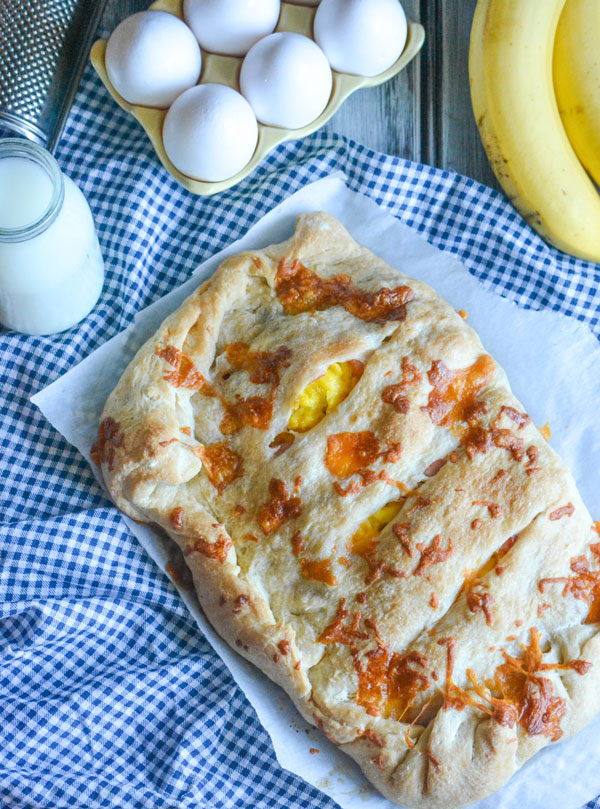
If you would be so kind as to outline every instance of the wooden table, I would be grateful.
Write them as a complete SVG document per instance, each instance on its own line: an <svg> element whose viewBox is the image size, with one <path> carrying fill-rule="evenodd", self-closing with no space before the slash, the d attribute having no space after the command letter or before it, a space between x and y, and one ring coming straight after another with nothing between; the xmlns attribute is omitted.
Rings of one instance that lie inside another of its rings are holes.
<svg viewBox="0 0 600 809"><path fill-rule="evenodd" d="M498 186L483 150L471 108L468 74L468 52L470 28L476 0L402 0L407 16L422 23L426 30L426 42L420 55L398 76L382 86L356 91L326 126L327 130L348 136L376 150L462 173L493 187ZM104 30L112 30L121 19L133 12L147 8L149 0L108 0L102 23Z"/></svg>

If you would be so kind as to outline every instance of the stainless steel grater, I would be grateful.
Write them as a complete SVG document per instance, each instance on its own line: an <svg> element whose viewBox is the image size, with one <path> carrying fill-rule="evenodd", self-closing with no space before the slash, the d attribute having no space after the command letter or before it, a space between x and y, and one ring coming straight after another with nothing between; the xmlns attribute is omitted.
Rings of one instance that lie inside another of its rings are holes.
<svg viewBox="0 0 600 809"><path fill-rule="evenodd" d="M57 142L77 88L88 54L92 38L107 0L0 0L0 124L45 146L52 151Z"/></svg>

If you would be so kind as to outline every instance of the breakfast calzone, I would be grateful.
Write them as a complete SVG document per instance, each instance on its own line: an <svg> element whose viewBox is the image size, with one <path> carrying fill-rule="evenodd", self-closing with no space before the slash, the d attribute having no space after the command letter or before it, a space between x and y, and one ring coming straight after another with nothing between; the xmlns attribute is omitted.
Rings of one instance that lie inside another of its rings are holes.
<svg viewBox="0 0 600 809"><path fill-rule="evenodd" d="M504 373L460 315L425 284L401 274L354 241L339 222L323 212L299 216L294 235L284 243L227 259L165 322L136 355L106 403L93 453L116 504L133 519L160 525L180 547L190 569L202 608L218 632L237 650L287 691L304 717L350 755L385 796L403 806L447 809L466 805L499 789L535 751L577 732L600 708L600 538L570 474L513 395Z"/></svg>

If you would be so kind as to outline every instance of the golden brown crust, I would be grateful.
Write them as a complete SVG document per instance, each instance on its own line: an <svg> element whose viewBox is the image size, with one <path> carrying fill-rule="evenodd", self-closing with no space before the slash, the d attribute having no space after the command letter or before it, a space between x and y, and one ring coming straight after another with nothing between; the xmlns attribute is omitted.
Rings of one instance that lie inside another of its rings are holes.
<svg viewBox="0 0 600 809"><path fill-rule="evenodd" d="M184 551L204 613L222 636L288 692L303 715L348 752L385 796L407 807L460 807L495 792L536 750L581 728L600 709L600 544L571 476L513 397L505 376L464 321L426 285L403 276L353 241L341 224L324 213L300 216L293 238L282 244L227 259L138 352L107 402L94 452L116 504L134 519L161 525ZM293 434L287 425L298 394L333 363L353 360L365 366L350 395L311 429ZM391 500L398 502L390 522L374 535L356 533L363 522Z"/></svg>

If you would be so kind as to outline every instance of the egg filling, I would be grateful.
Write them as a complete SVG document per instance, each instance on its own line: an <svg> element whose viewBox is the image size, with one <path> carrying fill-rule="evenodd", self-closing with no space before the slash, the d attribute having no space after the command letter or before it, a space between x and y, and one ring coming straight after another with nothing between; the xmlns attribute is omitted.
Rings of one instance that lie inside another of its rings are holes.
<svg viewBox="0 0 600 809"><path fill-rule="evenodd" d="M394 518L399 512L404 500L388 502L363 522L352 536L350 544L352 552L359 554L359 555L369 549L373 540Z"/></svg>
<svg viewBox="0 0 600 809"><path fill-rule="evenodd" d="M361 362L354 360L343 362L337 362L331 365L323 375L306 386L296 401L288 425L288 429L298 432L305 432L318 424L326 414L334 410L349 394L360 378L364 367Z"/></svg>

